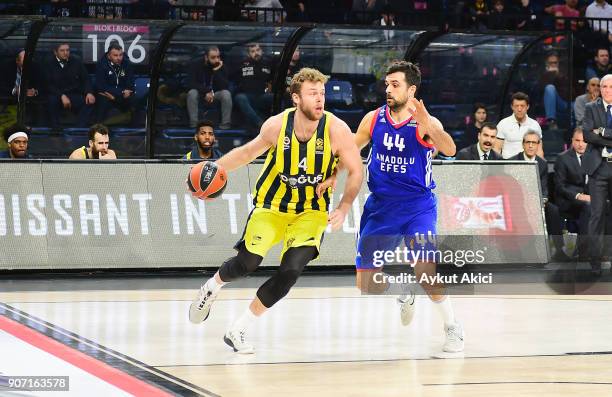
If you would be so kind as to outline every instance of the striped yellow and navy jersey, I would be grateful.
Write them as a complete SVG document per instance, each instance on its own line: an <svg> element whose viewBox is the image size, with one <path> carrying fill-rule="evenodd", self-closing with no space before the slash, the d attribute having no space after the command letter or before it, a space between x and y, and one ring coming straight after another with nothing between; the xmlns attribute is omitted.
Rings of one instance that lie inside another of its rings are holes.
<svg viewBox="0 0 612 397"><path fill-rule="evenodd" d="M330 201L329 191L325 192L322 198L318 198L315 191L316 186L332 174L338 160L332 153L329 130L332 114L326 111L318 124L316 131L307 142L300 142L294 131L294 124L295 108L289 108L283 114L283 120L276 147L272 147L268 152L267 157L255 186L253 193L255 207L271 209L286 213L300 213L306 210L316 210L328 212Z"/></svg>

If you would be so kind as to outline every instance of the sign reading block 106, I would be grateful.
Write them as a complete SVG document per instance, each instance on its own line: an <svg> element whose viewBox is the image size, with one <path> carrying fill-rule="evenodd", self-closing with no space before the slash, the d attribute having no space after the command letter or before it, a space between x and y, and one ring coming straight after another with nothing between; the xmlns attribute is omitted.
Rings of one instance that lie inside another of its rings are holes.
<svg viewBox="0 0 612 397"><path fill-rule="evenodd" d="M96 63L107 51L112 42L117 42L124 50L125 54L133 64L148 63L147 48L149 27L147 26L120 24L85 24L82 29L85 37L83 53L85 63L91 62Z"/></svg>

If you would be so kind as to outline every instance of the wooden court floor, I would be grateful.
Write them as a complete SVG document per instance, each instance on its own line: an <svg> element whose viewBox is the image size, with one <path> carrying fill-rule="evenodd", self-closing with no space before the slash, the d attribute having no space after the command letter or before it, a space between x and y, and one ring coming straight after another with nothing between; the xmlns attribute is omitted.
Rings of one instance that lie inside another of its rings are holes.
<svg viewBox="0 0 612 397"><path fill-rule="evenodd" d="M442 323L427 297L417 297L417 313L409 327L401 326L398 307L393 296L363 296L346 280L335 285L323 276L305 276L285 299L255 323L247 336L257 349L254 355L236 355L222 341L222 336L232 320L244 310L262 279L257 277L221 292L208 320L198 327L188 322L187 310L202 277L188 277L173 285L149 284L110 279L61 281L62 288L52 281L25 282L21 280L0 283L0 301L9 309L56 328L54 332L107 351L119 362L126 361L182 387L193 395L216 396L583 396L612 396L612 296L497 295L459 296L453 298L457 317L463 323L466 334L465 352L461 354L444 354L439 350L443 342ZM0 355L0 373L10 370L11 358Z"/></svg>

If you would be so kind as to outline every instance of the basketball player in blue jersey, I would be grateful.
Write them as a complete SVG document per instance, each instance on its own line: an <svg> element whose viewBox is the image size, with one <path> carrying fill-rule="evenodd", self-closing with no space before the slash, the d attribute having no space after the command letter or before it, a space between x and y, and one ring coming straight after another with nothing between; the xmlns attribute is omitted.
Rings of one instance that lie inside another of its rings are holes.
<svg viewBox="0 0 612 397"><path fill-rule="evenodd" d="M367 114L362 121L355 136L356 145L361 149L371 141L372 145L367 167L367 181L370 192L363 211L358 239L356 265L357 271L356 284L362 291L370 293L382 293L388 286L377 273L382 271L381 253L392 252L404 241L407 248L415 252L435 251L437 212L436 198L432 191L435 187L432 175L432 160L434 148L449 156L454 156L456 149L453 139L444 130L439 120L429 114L422 101L415 98L415 94L420 85L421 79L420 71L416 65L404 61L392 63L387 69L385 79L387 100L385 105ZM422 286L441 313L445 324L446 340L442 350L449 352L463 351L463 329L455 319L449 296L445 295L444 285L424 282ZM413 318L415 297L411 291L410 296L400 296L402 324L408 325ZM422 274L435 275L436 263L418 260L414 269L417 281L421 280ZM319 188L324 189L336 182L331 178Z"/></svg>
<svg viewBox="0 0 612 397"><path fill-rule="evenodd" d="M208 317L212 303L222 286L255 270L271 247L283 240L280 266L277 272L259 288L250 305L225 334L224 341L238 353L254 353L253 346L245 341L245 334L249 325L288 293L308 262L318 257L324 231L330 223L333 231L341 226L361 186L363 173L361 159L349 128L343 121L324 110L326 76L315 69L303 68L292 77L290 91L295 107L269 118L262 126L259 135L247 144L233 150L218 160L217 164L229 172L249 163L267 151L267 157L254 188L253 197L254 208L249 217L242 237L236 245L237 255L224 262L217 273L203 285L190 307L189 318L192 323L200 323ZM349 171L343 196L337 208L328 214L330 203L330 190L316 190L318 185L332 175L337 163Z"/></svg>

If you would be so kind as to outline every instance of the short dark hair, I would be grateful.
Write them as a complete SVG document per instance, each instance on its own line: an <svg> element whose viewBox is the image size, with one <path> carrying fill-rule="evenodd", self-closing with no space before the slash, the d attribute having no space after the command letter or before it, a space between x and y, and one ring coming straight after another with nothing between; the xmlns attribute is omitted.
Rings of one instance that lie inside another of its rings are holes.
<svg viewBox="0 0 612 397"><path fill-rule="evenodd" d="M208 55L211 51L215 51L220 52L219 48L217 46L211 45L213 46L209 46L206 50L206 55Z"/></svg>
<svg viewBox="0 0 612 397"><path fill-rule="evenodd" d="M497 125L495 123L491 122L484 122L482 126L479 132L479 133L485 128L491 129L493 130L497 130Z"/></svg>
<svg viewBox="0 0 612 397"><path fill-rule="evenodd" d="M516 100L522 101L526 101L529 106L530 102L529 97L526 93L522 92L519 92L521 91L513 93L511 99L511 103L512 103Z"/></svg>
<svg viewBox="0 0 612 397"><path fill-rule="evenodd" d="M610 51L608 47L603 46L599 46L598 49L597 47L594 53L594 56L597 56L600 50L604 50L608 52L609 55Z"/></svg>
<svg viewBox="0 0 612 397"><path fill-rule="evenodd" d="M385 75L387 75L398 72L402 72L409 87L410 86L415 85L419 89L421 82L421 73L418 66L410 62L404 61L393 61L388 67L386 71Z"/></svg>
<svg viewBox="0 0 612 397"><path fill-rule="evenodd" d="M107 54L110 53L111 50L116 50L123 51L123 47L119 45L120 44L114 41L109 45L107 52Z"/></svg>
<svg viewBox="0 0 612 397"><path fill-rule="evenodd" d="M5 128L4 131L3 136L4 134L4 140L8 142L8 138L13 134L17 132L24 132L29 135L31 133L31 129L23 124L15 123Z"/></svg>
<svg viewBox="0 0 612 397"><path fill-rule="evenodd" d="M212 121L206 119L197 123L195 130L195 134L198 134L200 128L205 127L209 127L213 128L213 135L214 133L214 126L212 122Z"/></svg>
<svg viewBox="0 0 612 397"><path fill-rule="evenodd" d="M52 48L56 51L62 46L65 45L71 46L70 45L68 42L62 41L58 43Z"/></svg>
<svg viewBox="0 0 612 397"><path fill-rule="evenodd" d="M473 109L472 113L477 113L475 112L482 108L483 109L486 111L487 111L486 106L484 103L478 102L473 104Z"/></svg>
<svg viewBox="0 0 612 397"><path fill-rule="evenodd" d="M93 141L96 133L98 133L102 135L109 135L109 130L105 125L101 124L95 124L90 127L88 134L89 140Z"/></svg>

